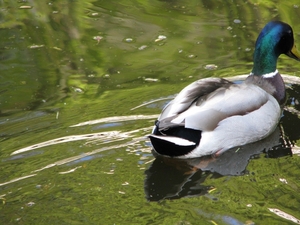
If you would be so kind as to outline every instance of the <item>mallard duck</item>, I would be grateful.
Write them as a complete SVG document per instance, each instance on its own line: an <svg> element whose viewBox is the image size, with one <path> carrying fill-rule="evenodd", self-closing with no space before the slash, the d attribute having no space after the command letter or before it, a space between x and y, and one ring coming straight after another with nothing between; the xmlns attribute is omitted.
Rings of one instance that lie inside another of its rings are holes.
<svg viewBox="0 0 300 225"><path fill-rule="evenodd" d="M282 114L282 110L285 100L285 86L282 78L276 67L278 57L283 54L300 61L300 54L294 44L293 31L289 24L278 21L271 21L263 28L256 41L254 55L254 63L253 68L250 74L242 84L236 84L223 78L209 78L201 79L192 83L183 89L164 109L156 122L151 135L149 137L154 149L157 154L171 157L184 158L194 158L209 155L217 156L231 148L262 140L273 132L277 126Z"/></svg>

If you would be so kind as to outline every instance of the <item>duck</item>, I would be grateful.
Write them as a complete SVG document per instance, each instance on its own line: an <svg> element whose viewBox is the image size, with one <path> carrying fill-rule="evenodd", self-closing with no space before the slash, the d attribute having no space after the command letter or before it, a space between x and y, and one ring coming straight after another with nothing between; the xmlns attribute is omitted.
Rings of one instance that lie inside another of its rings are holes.
<svg viewBox="0 0 300 225"><path fill-rule="evenodd" d="M206 78L198 80L185 87L176 97L165 106L155 123L152 133L149 136L153 149L154 154L168 157L185 159L192 158L196 158L209 155L217 157L227 150L236 147L259 141L269 136L276 128L282 115L283 108L286 98L284 81L277 69L277 60L282 53L300 62L300 54L294 43L293 31L290 25L281 21L271 21L262 29L256 41L253 59L253 68L249 75L243 82L238 84L223 78Z"/></svg>

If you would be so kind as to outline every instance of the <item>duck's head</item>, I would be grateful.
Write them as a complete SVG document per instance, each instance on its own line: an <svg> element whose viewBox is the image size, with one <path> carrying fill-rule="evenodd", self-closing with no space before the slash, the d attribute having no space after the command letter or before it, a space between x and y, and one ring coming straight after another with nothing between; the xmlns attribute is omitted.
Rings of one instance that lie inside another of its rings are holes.
<svg viewBox="0 0 300 225"><path fill-rule="evenodd" d="M254 56L254 64L252 72L253 75L262 75L274 72L276 69L277 59L281 54L285 54L290 57L300 61L300 54L295 45L294 44L293 30L288 24L278 21L271 21L263 28L256 41Z"/></svg>

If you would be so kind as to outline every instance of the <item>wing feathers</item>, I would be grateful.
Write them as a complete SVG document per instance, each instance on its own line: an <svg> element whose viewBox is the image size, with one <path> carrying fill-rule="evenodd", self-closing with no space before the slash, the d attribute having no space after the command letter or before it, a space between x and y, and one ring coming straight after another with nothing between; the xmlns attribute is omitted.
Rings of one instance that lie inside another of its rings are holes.
<svg viewBox="0 0 300 225"><path fill-rule="evenodd" d="M189 108L196 100L213 92L219 88L222 87L227 87L229 86L233 83L231 82L221 78L206 78L194 82L186 87L177 95L175 99L168 104L163 110L160 116L159 120L162 120L168 117L175 116L183 112Z"/></svg>
<svg viewBox="0 0 300 225"><path fill-rule="evenodd" d="M200 102L201 100L199 99L195 102L185 111L180 114L165 119L164 124L164 128L177 124L182 126L183 124L187 128L195 129L205 131L213 130L218 126L219 122L229 117L237 115L245 115L259 109L262 106L269 100L269 95L263 90L257 86L253 85L232 85L227 89L221 88L206 96L204 101Z"/></svg>

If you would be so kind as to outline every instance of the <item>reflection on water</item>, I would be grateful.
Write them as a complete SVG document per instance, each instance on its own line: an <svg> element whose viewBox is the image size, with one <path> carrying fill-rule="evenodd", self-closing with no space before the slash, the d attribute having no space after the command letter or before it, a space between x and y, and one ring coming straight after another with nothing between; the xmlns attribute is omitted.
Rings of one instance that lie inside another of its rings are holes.
<svg viewBox="0 0 300 225"><path fill-rule="evenodd" d="M105 147L99 148L89 152L82 153L78 155L67 158L54 162L53 161L49 164L41 168L36 169L30 172L34 173L57 166L60 166L66 164L75 163L79 163L85 161L92 160L96 154L114 149L118 149L130 146L135 146L135 144L140 142L146 138L144 137L136 137L136 134L142 131L150 132L152 127L145 127L145 128L133 130L127 132L115 131L104 132L79 135L66 136L54 139L39 143L19 149L11 153L11 156L2 160L5 161L11 161L13 160L31 157L38 154L39 149L50 146L55 145L66 143L84 141L84 145L91 145L95 146L102 145L106 145ZM146 116L142 115L132 115L130 116L124 116L104 118L97 120L89 121L69 126L72 127L78 127L96 124L102 124L104 123L108 126L113 123L117 121L124 125L124 122L134 120L138 120L155 119L159 115L150 115ZM6 185L21 180L37 175L33 174L22 177L16 178L10 181L4 183L0 183L0 186ZM146 151L150 148L145 145ZM106 146L111 143L114 145ZM140 148L139 151L143 151Z"/></svg>
<svg viewBox="0 0 300 225"><path fill-rule="evenodd" d="M260 157L260 153L265 152L265 157L274 158L286 156L292 156L291 146L289 142L287 143L280 134L279 126L269 137L261 141L228 150L219 157L206 156L204 157L184 160L160 157L157 157L151 166L146 172L145 187L146 198L151 201L157 201L165 199L174 199L189 196L187 197L207 194L212 187L205 187L201 186L206 177L217 178L222 176L243 175L247 173L246 168L250 159L255 159L256 157Z"/></svg>
<svg viewBox="0 0 300 225"><path fill-rule="evenodd" d="M279 19L291 24L295 32L297 45L300 28L298 21L300 10L298 0L284 1L209 1L205 0L161 1L106 1L100 0L62 1L2 1L0 16L1 25L0 34L0 200L0 224L287 224L300 218L299 171L300 151L299 128L299 81L286 80L290 85L288 102L281 124L281 133L274 133L274 144L261 142L258 147L242 147L215 159L209 157L187 162L152 157L151 147L146 135L150 133L155 119L163 106L182 88L196 79L207 77L227 77L250 72L254 42L260 30L268 20ZM298 77L300 65L283 57L278 60L279 71ZM262 150L271 146L272 150L266 152ZM292 158L288 142L292 144ZM213 70L206 65L215 65Z"/></svg>

